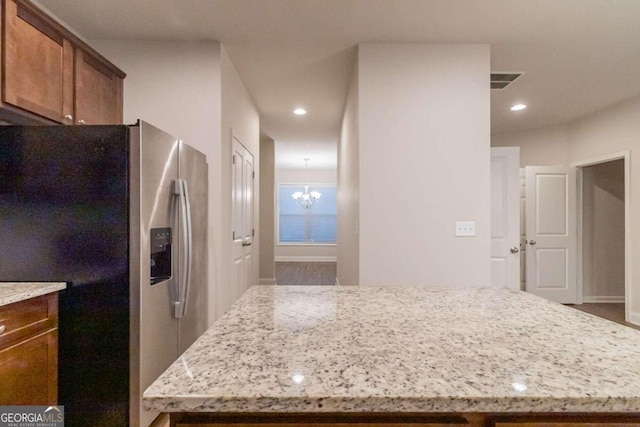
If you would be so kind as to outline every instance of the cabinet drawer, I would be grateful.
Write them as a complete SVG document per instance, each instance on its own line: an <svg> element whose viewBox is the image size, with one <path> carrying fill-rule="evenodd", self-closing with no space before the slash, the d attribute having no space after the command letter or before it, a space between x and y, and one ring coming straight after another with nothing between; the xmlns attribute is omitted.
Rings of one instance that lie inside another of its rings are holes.
<svg viewBox="0 0 640 427"><path fill-rule="evenodd" d="M58 295L55 293L34 298L0 307L0 349L12 344L24 338L52 328L56 328L58 321Z"/></svg>

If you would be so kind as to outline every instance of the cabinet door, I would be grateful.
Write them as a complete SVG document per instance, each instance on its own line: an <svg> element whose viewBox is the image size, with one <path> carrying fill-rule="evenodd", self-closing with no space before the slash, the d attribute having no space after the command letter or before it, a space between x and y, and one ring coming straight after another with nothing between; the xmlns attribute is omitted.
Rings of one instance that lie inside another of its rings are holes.
<svg viewBox="0 0 640 427"><path fill-rule="evenodd" d="M0 351L0 405L57 405L57 360L58 344L57 329L52 329Z"/></svg>
<svg viewBox="0 0 640 427"><path fill-rule="evenodd" d="M22 109L61 123L71 123L73 104L73 48L69 41L65 40L62 34L45 19L40 11L27 3L11 0L5 0L5 22L3 102Z"/></svg>
<svg viewBox="0 0 640 427"><path fill-rule="evenodd" d="M75 53L76 88L75 123L80 124L122 124L122 79L94 57L78 48Z"/></svg>

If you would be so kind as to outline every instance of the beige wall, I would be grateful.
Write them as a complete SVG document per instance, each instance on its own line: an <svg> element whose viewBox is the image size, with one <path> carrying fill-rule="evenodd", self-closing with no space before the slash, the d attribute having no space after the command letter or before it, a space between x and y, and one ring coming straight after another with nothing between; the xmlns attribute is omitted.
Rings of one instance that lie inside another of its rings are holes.
<svg viewBox="0 0 640 427"><path fill-rule="evenodd" d="M359 179L360 285L452 285L469 286L490 284L490 94L486 79L491 70L489 45L362 44L359 49ZM454 236L454 221L475 221L477 236L463 238Z"/></svg>
<svg viewBox="0 0 640 427"><path fill-rule="evenodd" d="M183 139L206 154L209 167L209 324L220 317L232 304L241 292L232 288L231 271L231 208L230 197L231 127L256 158L255 163L256 176L259 177L259 118L255 106L224 49L219 42L129 41L91 41L91 45L127 73L124 85L124 108L125 122L133 123L137 118L141 118ZM255 203L255 235L259 236L259 203ZM257 284L259 249L254 263L255 278L253 282ZM259 200L259 178L257 178L255 200Z"/></svg>
<svg viewBox="0 0 640 427"><path fill-rule="evenodd" d="M259 115L254 103L223 46L221 46L221 59L222 115L221 126L222 160L221 164L222 180L222 197L218 209L222 209L222 246L221 266L222 278L228 278L220 283L217 296L218 312L225 313L245 290L235 288L231 279L232 249L231 190L232 133L254 156L254 211L253 215L255 232L254 245L253 276L249 282L249 286L258 284L259 254L260 241L259 208L260 193L259 126Z"/></svg>
<svg viewBox="0 0 640 427"><path fill-rule="evenodd" d="M260 141L260 248L259 271L259 282L262 284L275 284L275 223L275 141L269 137L261 136Z"/></svg>
<svg viewBox="0 0 640 427"><path fill-rule="evenodd" d="M625 199L624 176L624 160L617 160L582 168L583 180L582 203L583 209L582 256L583 298L584 302L623 302L625 293L624 273L625 249L624 245L625 227Z"/></svg>
<svg viewBox="0 0 640 427"><path fill-rule="evenodd" d="M275 229L276 234L275 239L276 244L275 251L275 261L336 261L336 245L296 245L278 244L278 228L276 224ZM276 181L276 198L279 184L297 184L301 183L318 184L337 184L337 173L336 169L312 169L308 170L300 169L282 169L278 168L275 173Z"/></svg>
<svg viewBox="0 0 640 427"><path fill-rule="evenodd" d="M359 90L358 61L356 57L353 68L346 100L341 127L340 139L338 145L338 178L337 208L338 212L337 231L337 283L341 285L359 285L359 148L358 104Z"/></svg>
<svg viewBox="0 0 640 427"><path fill-rule="evenodd" d="M515 133L494 135L491 136L491 146L496 147L520 147L520 167L532 166L568 165L569 153L569 129L568 125L564 124L556 126Z"/></svg>
<svg viewBox="0 0 640 427"><path fill-rule="evenodd" d="M219 270L221 250L220 244L221 222L220 200L221 190L220 168L221 158L221 129L220 125L221 107L221 70L220 55L221 45L217 42L194 42L144 41L91 41L91 45L127 73L124 83L124 123L133 123L140 118L184 140L206 154L209 167L209 225L208 240L210 249L208 266L209 288L208 296L209 318L210 323L222 314L215 309L216 292L223 280Z"/></svg>

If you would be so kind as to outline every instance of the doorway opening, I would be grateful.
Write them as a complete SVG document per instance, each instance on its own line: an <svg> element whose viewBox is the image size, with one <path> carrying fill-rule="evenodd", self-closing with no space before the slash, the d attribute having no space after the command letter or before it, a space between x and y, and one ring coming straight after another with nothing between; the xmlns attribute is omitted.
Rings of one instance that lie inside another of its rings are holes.
<svg viewBox="0 0 640 427"><path fill-rule="evenodd" d="M273 141L273 167L270 179L271 185L272 211L261 215L261 225L271 223L273 227L270 233L273 237L270 249L272 253L273 279L270 284L283 285L336 285L337 255L337 142L324 142L300 144L293 141Z"/></svg>
<svg viewBox="0 0 640 427"><path fill-rule="evenodd" d="M573 164L578 170L578 302L583 305L574 307L622 324L629 321L629 307L628 300L631 270L629 259L629 239L627 231L629 227L629 153L625 152Z"/></svg>
<svg viewBox="0 0 640 427"><path fill-rule="evenodd" d="M626 151L574 163L569 167L555 166L551 167L529 166L520 169L520 221L521 289L534 293L533 284L540 281L546 290L560 289L567 292L562 298L551 295L539 295L547 298L616 322L631 326L640 324L640 319L630 311L630 287L632 275L632 266L630 260L630 152ZM575 236L565 249L556 244L543 249L548 253L539 253L543 243L539 236L541 227L543 236ZM549 262L566 258L566 264ZM548 201L537 207L534 202ZM551 257L559 253L572 255ZM545 216L536 218L536 212ZM570 192L575 194L571 203Z"/></svg>

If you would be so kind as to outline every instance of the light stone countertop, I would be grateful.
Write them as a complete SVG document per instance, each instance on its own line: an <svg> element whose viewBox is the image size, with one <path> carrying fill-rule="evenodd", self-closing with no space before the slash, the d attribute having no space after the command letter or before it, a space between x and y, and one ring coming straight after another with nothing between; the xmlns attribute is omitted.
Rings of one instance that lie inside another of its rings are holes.
<svg viewBox="0 0 640 427"><path fill-rule="evenodd" d="M58 291L62 290L66 288L66 283L62 282L0 282L0 306L2 306Z"/></svg>
<svg viewBox="0 0 640 427"><path fill-rule="evenodd" d="M496 288L406 287L255 286L250 290L158 379L144 392L144 406L165 412L563 412L638 412L640 408L640 331L629 328L522 292Z"/></svg>

